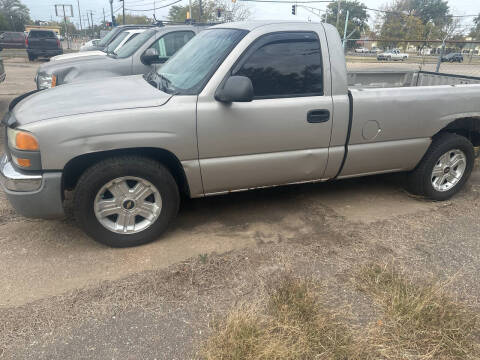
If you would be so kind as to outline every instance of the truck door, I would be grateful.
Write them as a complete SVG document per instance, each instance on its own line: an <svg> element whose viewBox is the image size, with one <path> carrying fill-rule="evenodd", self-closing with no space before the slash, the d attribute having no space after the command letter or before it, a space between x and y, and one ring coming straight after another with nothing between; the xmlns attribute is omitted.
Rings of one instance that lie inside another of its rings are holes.
<svg viewBox="0 0 480 360"><path fill-rule="evenodd" d="M324 95L324 76L322 62L322 51L317 33L309 31L291 32L271 32L259 37L245 50L231 70L230 75L245 76L251 78L255 96L252 102L227 104L218 102L214 99L199 99L197 110L197 118L199 157L203 183L205 193L210 193L264 186L307 181L321 179L326 168L332 123L332 97Z"/></svg>

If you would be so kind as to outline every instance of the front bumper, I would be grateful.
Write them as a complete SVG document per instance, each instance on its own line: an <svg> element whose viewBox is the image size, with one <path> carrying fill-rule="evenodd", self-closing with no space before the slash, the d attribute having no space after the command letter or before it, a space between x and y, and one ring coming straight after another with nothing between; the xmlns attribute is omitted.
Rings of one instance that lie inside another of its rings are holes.
<svg viewBox="0 0 480 360"><path fill-rule="evenodd" d="M62 176L61 172L45 172L42 174L29 174L16 169L4 154L0 159L0 184L8 199L17 212L27 217L40 218L54 218L64 216L62 190Z"/></svg>

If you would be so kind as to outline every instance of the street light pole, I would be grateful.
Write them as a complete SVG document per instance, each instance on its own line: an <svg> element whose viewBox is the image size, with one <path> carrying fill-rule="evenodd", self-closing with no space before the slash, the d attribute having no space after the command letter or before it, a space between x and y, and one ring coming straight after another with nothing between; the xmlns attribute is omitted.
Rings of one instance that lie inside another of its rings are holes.
<svg viewBox="0 0 480 360"><path fill-rule="evenodd" d="M125 25L125 0L122 0L122 5L123 13L122 17L123 15L123 25Z"/></svg>

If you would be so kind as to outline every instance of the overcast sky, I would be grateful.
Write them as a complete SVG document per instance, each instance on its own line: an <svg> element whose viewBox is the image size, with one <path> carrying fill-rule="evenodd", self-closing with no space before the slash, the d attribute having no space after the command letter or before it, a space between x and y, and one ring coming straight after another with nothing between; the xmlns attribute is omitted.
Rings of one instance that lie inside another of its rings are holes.
<svg viewBox="0 0 480 360"><path fill-rule="evenodd" d="M310 13L306 9L299 8L296 16L291 15L291 4L280 4L268 3L262 4L258 3L246 2L247 6L251 9L252 19L259 19L306 20L317 21L318 17ZM74 12L73 22L78 23L78 13L77 0L20 0L30 8L32 18L37 20L48 20L51 18L55 19L54 4L73 4ZM80 6L83 18L88 10L92 10L94 22L99 23L103 18L103 8L107 15L107 21L109 20L110 8L109 0L80 0ZM454 14L461 15L480 14L480 0L450 0L449 4ZM152 9L154 0L125 0L126 8L143 9ZM386 0L363 0L367 7L376 8L380 8L385 4L392 1ZM168 7L156 11L157 19L165 19L168 13ZM176 0L156 0L157 7L170 4ZM327 4L317 3L319 4L304 4L306 5L324 10ZM114 10L121 8L121 2L114 0ZM136 12L128 11L129 13L142 14L152 16L153 12ZM466 25L472 23L472 18L466 18L463 23ZM188 0L182 0L180 4L188 4ZM375 16L375 12L370 12L372 20ZM120 14L119 10L116 14Z"/></svg>

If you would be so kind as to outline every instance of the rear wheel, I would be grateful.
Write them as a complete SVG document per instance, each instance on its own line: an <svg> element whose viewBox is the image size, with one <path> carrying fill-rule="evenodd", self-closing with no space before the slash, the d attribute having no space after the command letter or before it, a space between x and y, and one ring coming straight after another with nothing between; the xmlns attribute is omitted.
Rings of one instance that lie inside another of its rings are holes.
<svg viewBox="0 0 480 360"><path fill-rule="evenodd" d="M473 146L467 138L456 134L449 133L445 133L437 136L417 168L408 174L408 183L410 191L418 195L422 195L434 200L447 200L458 192L463 186L468 179L473 169L475 156Z"/></svg>
<svg viewBox="0 0 480 360"><path fill-rule="evenodd" d="M147 243L156 239L165 231L178 212L180 199L177 185L173 177L165 167L156 161L147 158L131 156L123 156L102 161L86 170L78 182L74 198L75 214L77 220L84 231L98 242L114 247L126 247L135 246Z"/></svg>

